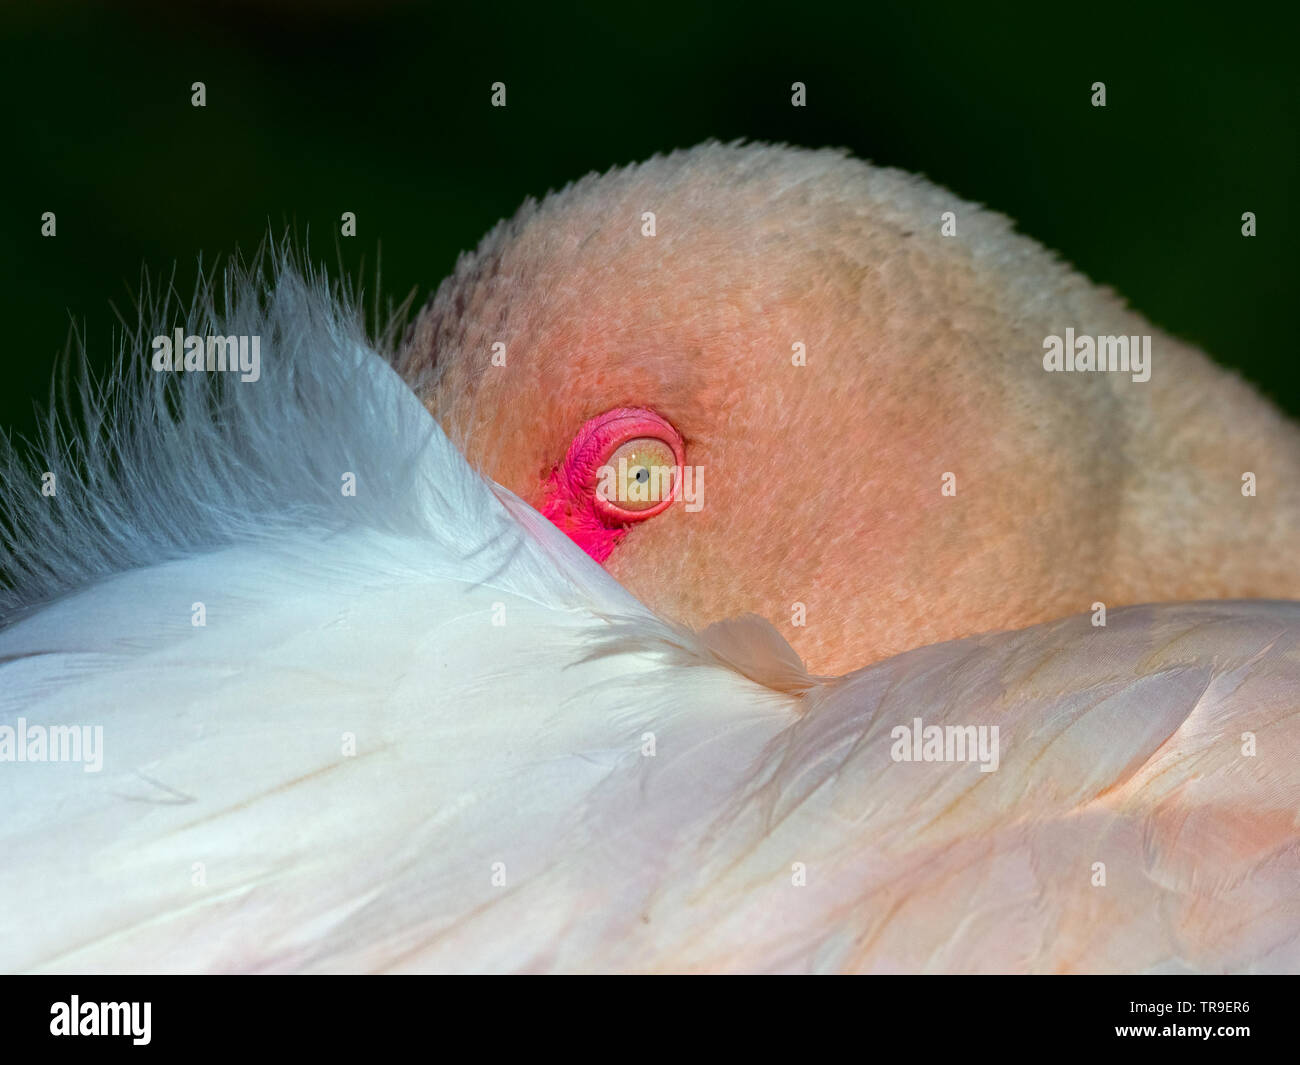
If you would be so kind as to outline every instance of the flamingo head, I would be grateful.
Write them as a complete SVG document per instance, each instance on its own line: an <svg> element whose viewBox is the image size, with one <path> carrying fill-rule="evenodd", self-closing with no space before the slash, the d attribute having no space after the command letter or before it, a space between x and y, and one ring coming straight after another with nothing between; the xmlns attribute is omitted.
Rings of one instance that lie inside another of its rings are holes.
<svg viewBox="0 0 1300 1065"><path fill-rule="evenodd" d="M1046 392L1041 368L1027 359L1021 384L996 373L1004 344L1032 352L1052 326L1004 302L1015 287L934 226L948 198L904 174L874 170L834 152L710 145L577 182L499 224L442 284L419 318L399 356L399 369L472 464L543 513L648 606L696 628L752 611L771 621L816 673L838 673L920 644L1068 613L1095 591L1095 582L1067 586L1051 536L1070 537L1095 518L1112 466L1079 461L1058 444L1083 418L1066 393ZM967 227L1005 240L1003 220L985 221L972 207ZM1075 549L1085 578L1097 547L1091 540ZM1045 456L1014 478L1006 474L1027 455ZM943 491L950 473L960 494Z"/></svg>

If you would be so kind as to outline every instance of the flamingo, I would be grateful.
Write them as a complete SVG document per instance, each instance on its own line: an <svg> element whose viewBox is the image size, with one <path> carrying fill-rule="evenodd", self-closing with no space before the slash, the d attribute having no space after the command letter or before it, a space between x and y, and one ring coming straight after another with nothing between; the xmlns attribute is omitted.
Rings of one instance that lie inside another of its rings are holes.
<svg viewBox="0 0 1300 1065"><path fill-rule="evenodd" d="M156 305L104 384L78 378L86 426L52 430L31 457L4 451L6 588L0 601L0 793L7 809L0 874L0 967L28 971L624 971L1109 972L1276 971L1300 968L1300 605L1296 597L1297 431L1244 384L1149 325L988 213L918 179L827 152L715 143L580 181L496 228L440 288L406 337L368 337L346 292L276 251L268 268L233 266L195 297L184 320L193 334L261 337L260 377L152 371L144 353L175 326L178 308ZM1063 332L1153 337L1151 376L1045 372L1043 339ZM661 498L638 497L640 470L671 469ZM76 726L83 757L51 757L56 728L66 755ZM597 480L624 460L611 494Z"/></svg>

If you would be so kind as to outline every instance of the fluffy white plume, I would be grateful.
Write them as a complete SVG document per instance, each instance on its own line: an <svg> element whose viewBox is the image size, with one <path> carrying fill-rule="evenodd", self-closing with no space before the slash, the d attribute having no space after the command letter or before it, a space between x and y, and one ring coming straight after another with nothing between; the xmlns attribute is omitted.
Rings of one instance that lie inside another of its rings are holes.
<svg viewBox="0 0 1300 1065"><path fill-rule="evenodd" d="M1079 619L916 650L834 682L811 679L770 626L750 618L697 635L650 614L544 519L473 472L327 286L283 269L268 288L239 273L227 280L228 316L204 309L187 331L262 336L261 381L149 373L144 338L179 323L160 319L127 349L108 388L81 386L88 431L51 437L40 467L58 472L57 497L40 496L38 471L6 459L9 591L0 636L0 727L101 726L101 772L74 761L0 761L0 968L45 970L1282 969L1299 965L1300 604L1201 604L1115 611L1104 630ZM998 766L896 759L894 730L919 718L928 726L999 726ZM1257 754L1243 755L1243 732L1257 737Z"/></svg>

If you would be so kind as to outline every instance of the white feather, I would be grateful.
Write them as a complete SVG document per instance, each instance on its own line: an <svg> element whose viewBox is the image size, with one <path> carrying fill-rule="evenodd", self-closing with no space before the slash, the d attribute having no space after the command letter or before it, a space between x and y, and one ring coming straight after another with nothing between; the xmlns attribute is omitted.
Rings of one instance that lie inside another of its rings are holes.
<svg viewBox="0 0 1300 1065"><path fill-rule="evenodd" d="M11 970L1011 970L1286 969L1300 966L1300 844L1300 604L1260 603L1153 607L1115 612L1104 630L1081 619L912 651L835 682L809 678L774 629L750 618L697 635L651 614L537 513L475 475L329 291L286 270L261 299L236 276L230 317L209 316L193 332L261 333L264 375L258 384L222 384L201 373L164 383L122 367L110 396L93 401L91 434L41 461L60 472L57 500L42 499L35 478L8 459L10 550L0 649L0 723L102 725L103 772L72 763L0 763L0 967ZM964 764L901 764L890 759L890 730L919 716L928 724L999 724L1004 741L997 773ZM1241 757L1241 732L1258 735L1259 756ZM339 491L343 472L357 474L357 496ZM1096 861L1107 863L1108 887L1092 886ZM192 604L204 603L206 625L191 625Z"/></svg>

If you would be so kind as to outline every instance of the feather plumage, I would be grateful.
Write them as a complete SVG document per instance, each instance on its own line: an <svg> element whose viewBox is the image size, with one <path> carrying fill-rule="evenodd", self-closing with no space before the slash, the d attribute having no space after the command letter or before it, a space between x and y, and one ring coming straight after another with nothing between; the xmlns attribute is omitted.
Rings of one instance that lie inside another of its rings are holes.
<svg viewBox="0 0 1300 1065"><path fill-rule="evenodd" d="M0 765L4 860L0 864L0 968L44 970L1210 970L1293 969L1300 965L1300 906L1292 899L1300 863L1300 604L1175 604L1114 612L1104 630L1077 619L917 649L835 681L809 677L780 637L752 619L700 635L652 614L536 512L474 473L329 290L284 268L265 292L236 276L229 317L209 319L220 333L259 332L264 338L263 380L245 386L187 374L171 385L127 369L92 403L91 430L63 450L58 501L43 500L7 459L10 591L0 636L0 723L103 725L103 772L61 763ZM928 725L998 724L1003 741L999 768L893 761L890 730L920 717ZM340 493L341 473L357 473L357 496ZM1242 732L1257 736L1257 756L1242 756ZM205 603L206 626L191 625L192 603ZM1094 886L1095 862L1106 863L1107 886Z"/></svg>

